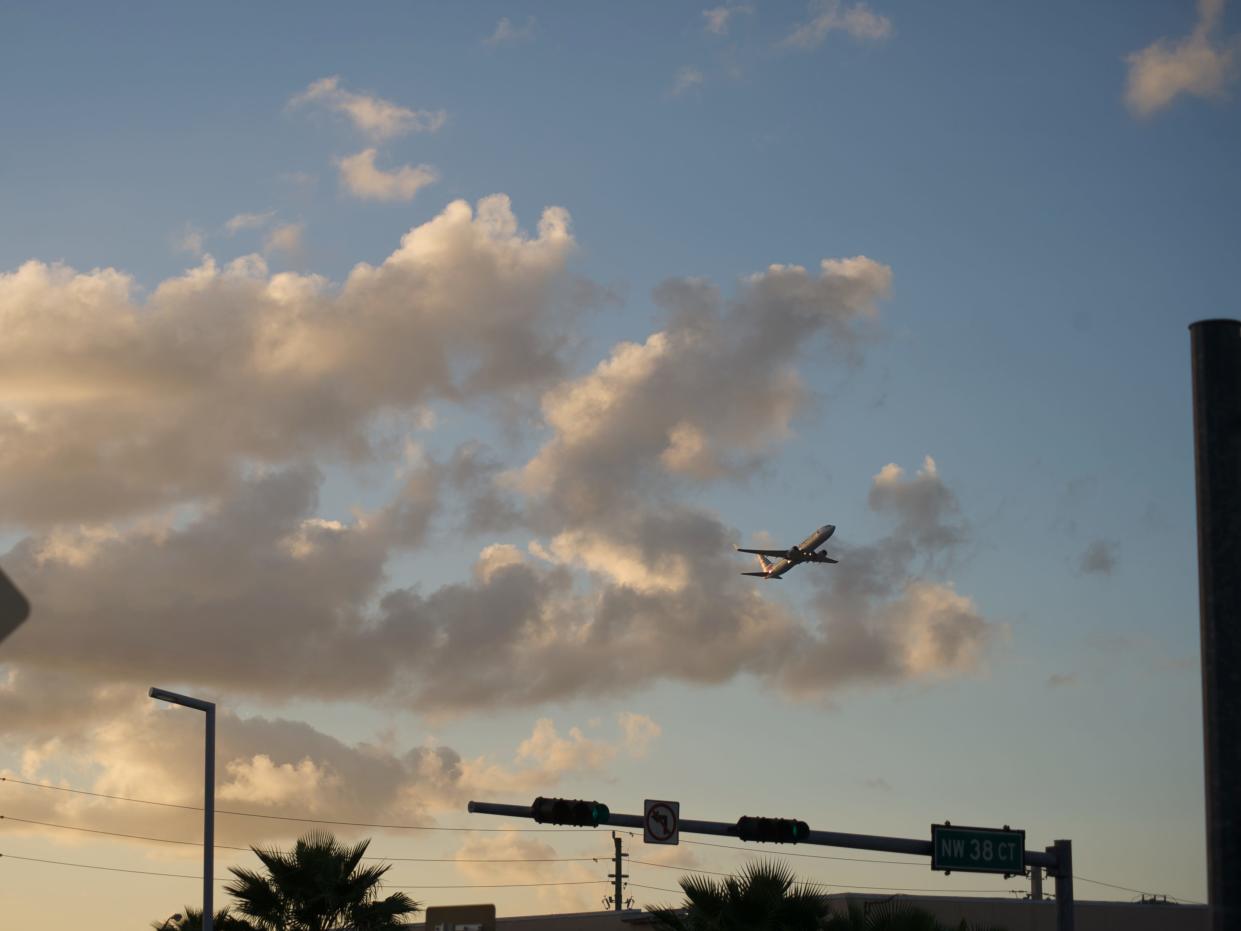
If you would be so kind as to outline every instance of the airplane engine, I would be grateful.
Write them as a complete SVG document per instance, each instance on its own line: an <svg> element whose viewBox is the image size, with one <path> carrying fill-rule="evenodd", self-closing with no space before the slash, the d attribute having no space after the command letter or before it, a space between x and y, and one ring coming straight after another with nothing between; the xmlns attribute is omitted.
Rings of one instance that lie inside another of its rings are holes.
<svg viewBox="0 0 1241 931"><path fill-rule="evenodd" d="M790 561L796 561L800 555L800 549L795 545L790 547L785 557Z"/></svg>

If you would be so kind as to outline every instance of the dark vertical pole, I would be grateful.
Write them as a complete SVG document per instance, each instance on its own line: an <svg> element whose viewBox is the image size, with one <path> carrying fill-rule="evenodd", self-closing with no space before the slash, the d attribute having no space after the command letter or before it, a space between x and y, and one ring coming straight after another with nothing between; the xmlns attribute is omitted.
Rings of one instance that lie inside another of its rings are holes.
<svg viewBox="0 0 1241 931"><path fill-rule="evenodd" d="M623 877L622 864L622 838L613 831L614 851L614 910L618 912L623 909L623 898L622 881Z"/></svg>
<svg viewBox="0 0 1241 931"><path fill-rule="evenodd" d="M202 703L206 705L205 714L205 754L204 847L203 887L204 906L202 924L203 931L213 931L214 925L213 899L214 885L213 867L214 845L215 775L215 742L216 720L214 703Z"/></svg>
<svg viewBox="0 0 1241 931"><path fill-rule="evenodd" d="M1054 869L1057 924L1057 931L1074 931L1074 906L1072 849L1070 840L1057 840L1052 847L1046 849L1056 857L1056 865Z"/></svg>
<svg viewBox="0 0 1241 931"><path fill-rule="evenodd" d="M1241 616L1241 320L1203 320L1190 325L1192 363L1202 675L1208 895L1214 931L1241 927Z"/></svg>
<svg viewBox="0 0 1241 931"><path fill-rule="evenodd" d="M1043 897L1042 886L1042 867L1035 866L1030 869L1031 887L1031 901L1042 901Z"/></svg>

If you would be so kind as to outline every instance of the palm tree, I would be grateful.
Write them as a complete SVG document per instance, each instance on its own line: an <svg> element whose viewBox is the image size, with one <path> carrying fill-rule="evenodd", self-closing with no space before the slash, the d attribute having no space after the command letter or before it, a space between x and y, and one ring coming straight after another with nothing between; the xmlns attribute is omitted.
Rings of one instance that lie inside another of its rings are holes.
<svg viewBox="0 0 1241 931"><path fill-rule="evenodd" d="M176 920L152 921L151 927L160 931L202 931L202 909L186 906ZM233 914L228 906L215 912L213 927L218 931L257 931L254 925Z"/></svg>
<svg viewBox="0 0 1241 931"><path fill-rule="evenodd" d="M405 927L401 917L419 910L420 905L401 892L379 899L379 884L390 865L360 866L361 860L369 844L369 839L350 847L340 844L332 834L314 832L298 840L292 851L284 852L274 848L251 848L266 868L266 875L236 867L230 868L236 879L225 889L238 900L237 910L252 920L253 925L262 931L322 931L343 926L362 931L383 931Z"/></svg>
<svg viewBox="0 0 1241 931"><path fill-rule="evenodd" d="M820 892L797 884L792 870L781 861L751 861L738 874L719 881L698 875L685 876L678 882L685 895L684 917L674 909L652 909L658 927L670 931L818 931L827 913L827 905Z"/></svg>

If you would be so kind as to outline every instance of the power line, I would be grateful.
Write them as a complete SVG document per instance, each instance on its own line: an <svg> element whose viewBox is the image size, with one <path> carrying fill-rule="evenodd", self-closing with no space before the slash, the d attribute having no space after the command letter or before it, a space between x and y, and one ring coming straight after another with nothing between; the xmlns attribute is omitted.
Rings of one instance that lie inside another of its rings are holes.
<svg viewBox="0 0 1241 931"><path fill-rule="evenodd" d="M635 883L632 882L628 884L632 887L677 894L681 894L682 890L679 889L675 890Z"/></svg>
<svg viewBox="0 0 1241 931"><path fill-rule="evenodd" d="M818 881L798 881L793 884L806 887L817 888L859 889L885 891L926 892L957 892L987 894L1004 890L988 889L957 889L866 886L849 883ZM671 869L676 869L691 873L728 877L736 874L665 864L654 863L649 861L631 860L631 864Z"/></svg>
<svg viewBox="0 0 1241 931"><path fill-rule="evenodd" d="M1120 890L1127 891L1143 895L1157 895L1146 890L1136 889L1115 884L1096 880L1085 877L1079 874L1074 874L1074 879L1090 883ZM1166 896L1178 902L1196 905L1206 905L1206 903L1188 899L1184 899L1174 896Z"/></svg>
<svg viewBox="0 0 1241 931"><path fill-rule="evenodd" d="M485 888L517 888L580 885L604 883L606 880L580 880L578 881L559 881L524 883L478 884L413 885L384 883L385 888L406 889L462 889ZM29 857L4 853L0 853L0 858L4 858L51 865L172 878L192 879L201 881L202 877L197 875L179 874L121 868ZM232 879L220 878L215 881L219 883L234 881Z"/></svg>
<svg viewBox="0 0 1241 931"><path fill-rule="evenodd" d="M216 808L215 813L220 814L271 820L301 822L305 823L398 830L456 832L476 832L499 833L511 832L576 833L576 828L478 828L376 823L321 819L306 817L273 815ZM203 811L202 807L94 792L69 787L30 782L10 777L0 777L0 781L36 788L53 790L118 801L130 802L191 811Z"/></svg>
<svg viewBox="0 0 1241 931"><path fill-rule="evenodd" d="M200 842L161 838L73 826L22 818L0 814L0 821L4 820L48 827L103 835L159 843L185 845L202 847ZM212 849L219 849L248 852L251 848L218 844L214 844Z"/></svg>
<svg viewBox="0 0 1241 931"><path fill-rule="evenodd" d="M365 856L362 860L373 860L395 862L460 863L513 863L536 862L590 862L599 860L599 857L549 858L428 858ZM151 842L194 846L201 847L201 843L197 841L188 841L109 831L22 818L9 815L0 814L0 821L4 820L48 827ZM213 844L214 849L251 852L252 848L218 844Z"/></svg>
<svg viewBox="0 0 1241 931"><path fill-rule="evenodd" d="M906 861L872 858L864 858L779 851L780 856L851 862L875 863L879 864L926 867L925 861ZM753 855L772 852L769 848L762 850L708 842L686 840L682 838L681 843L690 845L703 846L735 851L744 854Z"/></svg>
<svg viewBox="0 0 1241 931"><path fill-rule="evenodd" d="M11 859L55 865L145 875L201 880L202 876L197 876L185 874L175 874L151 871L128 869L45 859L21 856L12 854L0 853L0 859ZM230 881L223 879L217 879L216 883Z"/></svg>
<svg viewBox="0 0 1241 931"><path fill-rule="evenodd" d="M238 811L216 808L217 814L281 821L394 830L503 833L508 831L538 833L577 833L576 828L474 828L358 822ZM94 792L70 787L31 782L1 775L0 781L40 789L48 789L110 800L159 806L191 811L203 811L202 807ZM923 862L788 852L781 851L779 856L838 861L926 867ZM698 841L684 840L685 844L728 850L749 855L756 855L759 851L743 847ZM1151 895L1149 891L1092 879L1077 874L1078 879L1090 883L1133 893ZM383 859L405 862L442 862L431 858L377 858L366 859ZM115 834L117 836L171 843L193 843L141 837L136 835ZM1177 901L1200 905L1205 903L1171 896ZM454 861L457 862L527 862L523 861ZM244 848L215 845L223 849L239 850ZM635 832L621 831L631 837L637 836ZM564 858L565 861L577 859L586 860L596 858ZM867 888L882 889L895 887L856 887L851 888ZM558 858L539 862L561 862ZM941 891L937 890L901 890L896 891ZM108 834L113 832L96 831L92 833ZM46 825L57 827L68 827L61 825ZM91 830L80 828L68 828L78 830Z"/></svg>

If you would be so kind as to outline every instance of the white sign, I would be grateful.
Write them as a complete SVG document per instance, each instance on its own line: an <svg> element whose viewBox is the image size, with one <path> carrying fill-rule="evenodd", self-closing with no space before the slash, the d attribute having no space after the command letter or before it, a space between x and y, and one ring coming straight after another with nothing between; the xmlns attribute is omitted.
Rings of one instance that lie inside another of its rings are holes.
<svg viewBox="0 0 1241 931"><path fill-rule="evenodd" d="M679 802L673 801L649 800L645 800L644 816L644 841L649 844L679 844Z"/></svg>

